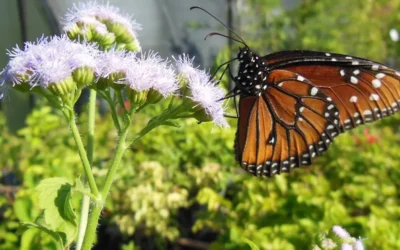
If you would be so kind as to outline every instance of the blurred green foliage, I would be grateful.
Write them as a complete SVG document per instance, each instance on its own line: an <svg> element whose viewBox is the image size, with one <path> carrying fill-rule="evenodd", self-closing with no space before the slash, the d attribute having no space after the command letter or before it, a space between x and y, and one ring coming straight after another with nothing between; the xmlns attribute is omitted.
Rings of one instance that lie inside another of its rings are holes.
<svg viewBox="0 0 400 250"><path fill-rule="evenodd" d="M269 179L252 177L242 171L234 160L233 147L235 120L231 121L232 129L219 129L208 123L198 125L193 119L181 123L181 128L164 127L158 128L129 149L123 162L103 215L102 223L111 229L114 223L123 235L123 249L166 249L181 237L204 240L208 234L215 238L209 249L262 249L273 250L310 249L317 234L328 230L334 225L341 225L354 236L361 236L368 249L400 249L400 147L399 114L340 136L323 157L318 158L313 166ZM261 54L284 49L305 49L322 50L357 55L396 65L400 46L389 39L389 30L400 26L400 2L396 1L336 1L302 1L300 5L284 11L280 1L264 0L241 1L238 11L243 28L240 33L249 45ZM44 107L35 110L28 118L26 127L14 135L8 132L3 116L0 112L0 163L2 185L17 185L18 193L2 192L0 196L0 249L58 249L51 238L35 229L17 231L20 222L33 221L40 213L35 186L44 178L59 176L72 181L82 170L68 127L62 116L48 108ZM109 114L97 117L96 128L94 172L100 181L105 175L105 165L112 155L117 135L113 128ZM136 117L133 130L140 128L154 115L161 111L161 107L155 107ZM229 51L223 50L217 58L218 64L228 58ZM81 115L81 134L85 134L85 116Z"/></svg>

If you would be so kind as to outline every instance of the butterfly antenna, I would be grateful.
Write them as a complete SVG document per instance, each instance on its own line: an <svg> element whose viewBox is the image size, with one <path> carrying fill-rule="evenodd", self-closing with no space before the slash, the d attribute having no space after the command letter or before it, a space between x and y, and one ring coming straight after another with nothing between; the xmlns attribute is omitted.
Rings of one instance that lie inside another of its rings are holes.
<svg viewBox="0 0 400 250"><path fill-rule="evenodd" d="M245 43L237 39L223 34L216 32L212 32L208 34L207 35L204 39L205 40L210 37L211 37L215 35L224 37L228 39L230 39L237 42L242 44L246 46L248 46Z"/></svg>
<svg viewBox="0 0 400 250"><path fill-rule="evenodd" d="M242 38L229 27L216 17L206 10L198 6L193 6L189 9L191 10L195 9L199 9L206 13L217 21L239 38L240 41L247 47L248 47L247 45Z"/></svg>

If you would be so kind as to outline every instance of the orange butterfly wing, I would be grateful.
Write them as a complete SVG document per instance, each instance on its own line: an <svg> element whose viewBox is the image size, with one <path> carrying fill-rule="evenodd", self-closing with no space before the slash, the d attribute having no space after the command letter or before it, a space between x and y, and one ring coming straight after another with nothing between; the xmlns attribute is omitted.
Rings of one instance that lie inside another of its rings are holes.
<svg viewBox="0 0 400 250"><path fill-rule="evenodd" d="M311 164L311 159L327 149L333 138L339 134L338 111L330 98L300 75L284 70L274 70L265 81L274 86L266 89L262 95L242 97L239 103L239 122L235 145L237 159L244 169L255 175L265 175L270 176L283 172L290 172L292 168Z"/></svg>

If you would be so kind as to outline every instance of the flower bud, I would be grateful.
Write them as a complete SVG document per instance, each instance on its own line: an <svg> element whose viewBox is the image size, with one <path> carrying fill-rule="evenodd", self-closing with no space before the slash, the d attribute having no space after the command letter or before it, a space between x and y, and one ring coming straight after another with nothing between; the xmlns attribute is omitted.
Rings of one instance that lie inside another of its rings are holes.
<svg viewBox="0 0 400 250"><path fill-rule="evenodd" d="M131 41L135 39L135 38L131 32L127 29L125 25L121 23L115 22L112 20L104 20L103 22L107 27L107 28L110 32L114 33L116 37L118 42L125 43L131 42Z"/></svg>
<svg viewBox="0 0 400 250"><path fill-rule="evenodd" d="M80 30L77 24L76 23L72 23L64 27L64 31L65 31L67 35L70 39L74 39L78 38L78 36L80 32Z"/></svg>
<svg viewBox="0 0 400 250"><path fill-rule="evenodd" d="M129 88L127 90L127 96L131 104L142 104L147 100L148 92L149 91L139 91Z"/></svg>
<svg viewBox="0 0 400 250"><path fill-rule="evenodd" d="M150 89L147 96L147 102L150 104L154 104L158 102L162 99L163 99L163 95L158 91L153 89Z"/></svg>
<svg viewBox="0 0 400 250"><path fill-rule="evenodd" d="M82 88L92 83L94 79L94 71L92 68L88 67L82 67L75 69L72 73L73 79L77 84L78 88Z"/></svg>
<svg viewBox="0 0 400 250"><path fill-rule="evenodd" d="M76 87L76 84L71 76L68 77L56 83L50 83L48 87L50 91L59 96L64 97L68 97L71 93L75 91Z"/></svg>
<svg viewBox="0 0 400 250"><path fill-rule="evenodd" d="M136 39L134 39L134 40L126 44L125 49L129 51L135 52L139 52L141 51L141 47L139 41Z"/></svg>

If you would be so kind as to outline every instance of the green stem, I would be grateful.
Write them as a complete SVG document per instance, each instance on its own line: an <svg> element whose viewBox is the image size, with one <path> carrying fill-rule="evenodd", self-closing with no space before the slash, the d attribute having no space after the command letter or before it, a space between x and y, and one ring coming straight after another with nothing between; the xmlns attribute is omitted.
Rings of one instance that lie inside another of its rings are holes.
<svg viewBox="0 0 400 250"><path fill-rule="evenodd" d="M95 126L96 106L96 91L92 89L90 91L89 103L88 116L88 128L87 149L87 154L89 162L91 166L93 161L94 143L94 136Z"/></svg>
<svg viewBox="0 0 400 250"><path fill-rule="evenodd" d="M116 127L118 134L122 133L121 132L121 128L119 120L116 109L116 105L114 105L114 103L108 91L107 93L102 96L108 103L110 108L112 117L114 124Z"/></svg>
<svg viewBox="0 0 400 250"><path fill-rule="evenodd" d="M186 106L182 104L178 106L177 107L168 109L161 114L157 117L149 122L145 128L144 128L140 131L128 142L128 146L135 142L154 129L159 126L164 124L167 120L177 118L181 113L185 111Z"/></svg>
<svg viewBox="0 0 400 250"><path fill-rule="evenodd" d="M75 121L75 115L74 111L70 111L68 116L67 114L66 116L67 118L76 144L78 148L78 150L81 160L82 161L85 174L88 181L91 192L94 196L98 197L99 193L90 165L84 146L76 124Z"/></svg>
<svg viewBox="0 0 400 250"><path fill-rule="evenodd" d="M84 238L86 231L89 214L90 202L90 197L86 195L84 195L82 200L81 209L81 214L79 226L78 231L77 241L76 246L76 250L81 250Z"/></svg>
<svg viewBox="0 0 400 250"><path fill-rule="evenodd" d="M111 162L111 166L108 171L101 193L101 196L104 202L105 202L109 192L124 153L131 143L139 139L152 130L157 127L161 125L166 121L171 118L178 116L181 112L185 111L185 105L180 105L174 108L170 108L165 111L160 115L154 119L149 122L146 127L139 132L134 138L127 143L127 138L131 123L132 117L126 120L126 123L118 140L118 145L113 158ZM82 247L83 250L90 250L96 238L96 231L98 223L104 204L95 203L92 207L92 210L89 217L89 221L85 236ZM131 116L137 113L132 111Z"/></svg>
<svg viewBox="0 0 400 250"><path fill-rule="evenodd" d="M123 99L121 90L115 90L118 101L122 109L124 109L126 115L127 113L128 115L128 110L126 109L125 104Z"/></svg>
<svg viewBox="0 0 400 250"><path fill-rule="evenodd" d="M91 167L93 162L94 142L95 118L96 112L96 91L92 89L90 91L89 103L88 116L88 124L87 153L87 157ZM87 226L89 212L90 202L90 197L84 194L82 201L80 221L79 225L77 241L76 246L76 250L80 250L82 246L83 241Z"/></svg>
<svg viewBox="0 0 400 250"><path fill-rule="evenodd" d="M110 188L115 177L115 174L118 169L118 167L125 151L127 149L126 142L127 137L130 126L129 125L125 126L119 138L117 148L113 158L111 166L107 174L105 182L101 194L103 198L103 201L105 201L109 192ZM94 241L96 238L96 232L97 226L101 212L104 206L96 203L92 208L92 212L90 213L89 222L85 236L83 244L83 250L90 250Z"/></svg>

